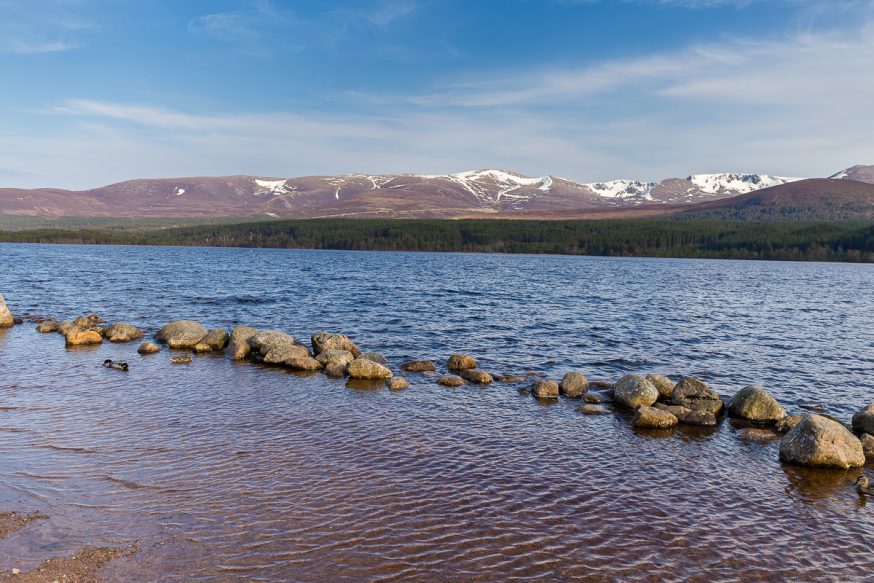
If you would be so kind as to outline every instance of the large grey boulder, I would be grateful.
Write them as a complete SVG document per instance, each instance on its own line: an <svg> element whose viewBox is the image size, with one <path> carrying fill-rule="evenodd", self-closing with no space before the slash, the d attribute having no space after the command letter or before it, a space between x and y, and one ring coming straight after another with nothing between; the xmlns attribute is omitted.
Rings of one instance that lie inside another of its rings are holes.
<svg viewBox="0 0 874 583"><path fill-rule="evenodd" d="M116 323L109 327L105 335L109 342L116 343L122 343L129 342L143 338L144 334L141 330L132 324L124 323Z"/></svg>
<svg viewBox="0 0 874 583"><path fill-rule="evenodd" d="M787 415L784 410L776 400L762 388L754 386L749 386L740 390L730 401L728 407L729 415L753 421L760 421L775 422L783 418Z"/></svg>
<svg viewBox="0 0 874 583"><path fill-rule="evenodd" d="M649 374L645 376L657 389L661 399L670 400L675 383L665 376L658 374Z"/></svg>
<svg viewBox="0 0 874 583"><path fill-rule="evenodd" d="M248 340L252 350L262 356L266 356L270 352L278 348L289 348L297 345L293 337L285 332L277 331L263 331L251 336Z"/></svg>
<svg viewBox="0 0 874 583"><path fill-rule="evenodd" d="M658 398L659 394L654 385L643 376L634 374L630 374L622 377L616 384L614 390L614 400L621 405L631 408L637 408L643 406L651 406Z"/></svg>
<svg viewBox="0 0 874 583"><path fill-rule="evenodd" d="M314 354L317 355L326 350L336 349L337 350L345 350L351 352L356 359L363 353L354 342L349 337L345 335L326 332L321 332L311 336L311 342Z"/></svg>
<svg viewBox="0 0 874 583"><path fill-rule="evenodd" d="M4 298L2 294L0 294L0 328L6 328L14 326L14 319L13 315L7 306Z"/></svg>
<svg viewBox="0 0 874 583"><path fill-rule="evenodd" d="M780 460L787 463L818 467L829 467L847 469L853 467L862 467L865 463L865 457L861 441L841 424L819 415L812 414L806 416L782 438L780 445Z"/></svg>
<svg viewBox="0 0 874 583"><path fill-rule="evenodd" d="M229 340L229 334L225 328L217 328L215 329L209 330L208 334L201 340L201 343L207 345L212 351L219 351L223 350L227 347Z"/></svg>
<svg viewBox="0 0 874 583"><path fill-rule="evenodd" d="M632 426L642 428L662 429L676 426L679 423L677 417L667 411L648 406L642 406L637 409L634 417L632 421Z"/></svg>
<svg viewBox="0 0 874 583"><path fill-rule="evenodd" d="M715 415L707 411L692 410L685 407L674 405L666 405L657 402L653 406L657 408L670 413L676 417L680 423L688 425L705 426L717 426L717 419Z"/></svg>
<svg viewBox="0 0 874 583"><path fill-rule="evenodd" d="M674 388L671 395L671 403L694 410L707 411L717 415L723 410L724 404L718 394L701 381L692 377L684 377Z"/></svg>
<svg viewBox="0 0 874 583"><path fill-rule="evenodd" d="M180 320L169 323L160 329L156 335L157 340L166 344L171 348L178 349L189 349L194 347L202 339L207 335L208 330L198 322L189 320Z"/></svg>
<svg viewBox="0 0 874 583"><path fill-rule="evenodd" d="M874 434L874 404L871 404L853 415L852 422L853 431L857 433L863 433Z"/></svg>
<svg viewBox="0 0 874 583"><path fill-rule="evenodd" d="M347 374L354 379L387 379L393 376L392 372L384 366L367 359L355 359L347 365Z"/></svg>
<svg viewBox="0 0 874 583"><path fill-rule="evenodd" d="M582 374L578 372L567 372L564 376L559 384L560 393L568 397L575 398L579 398L587 392L589 384L587 378Z"/></svg>
<svg viewBox="0 0 874 583"><path fill-rule="evenodd" d="M266 364L282 364L292 359L299 358L310 358L309 352L305 347L294 344L279 344L264 354L263 361Z"/></svg>
<svg viewBox="0 0 874 583"><path fill-rule="evenodd" d="M230 355L233 360L241 360L246 358L251 352L251 344L248 340L260 332L255 328L243 325L234 327L231 333L228 345Z"/></svg>

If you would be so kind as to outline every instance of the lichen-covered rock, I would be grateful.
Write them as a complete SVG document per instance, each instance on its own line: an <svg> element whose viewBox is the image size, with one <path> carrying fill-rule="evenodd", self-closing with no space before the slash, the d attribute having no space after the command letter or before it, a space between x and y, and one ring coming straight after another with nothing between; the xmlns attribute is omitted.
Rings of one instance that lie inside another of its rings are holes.
<svg viewBox="0 0 874 583"><path fill-rule="evenodd" d="M14 319L13 315L9 309L2 294L0 294L0 328L8 328L14 326Z"/></svg>
<svg viewBox="0 0 874 583"><path fill-rule="evenodd" d="M694 410L707 411L717 415L723 410L724 404L718 394L701 381L692 377L685 377L674 387L671 397L671 404L678 405Z"/></svg>
<svg viewBox="0 0 874 583"><path fill-rule="evenodd" d="M327 377L332 378L344 378L347 374L347 367L345 364L337 363L328 363L324 368L324 372Z"/></svg>
<svg viewBox="0 0 874 583"><path fill-rule="evenodd" d="M632 421L632 426L640 428L654 428L662 429L677 426L678 422L678 418L669 412L649 406L641 406L637 408L634 418Z"/></svg>
<svg viewBox="0 0 874 583"><path fill-rule="evenodd" d="M251 352L251 345L249 341L252 337L259 333L258 329L248 326L244 326L240 325L233 328L230 337L228 345L230 355L233 360L241 360L246 358Z"/></svg>
<svg viewBox="0 0 874 583"><path fill-rule="evenodd" d="M437 383L443 386L452 387L456 387L464 385L465 383L464 379L459 376L455 375L442 375L437 379Z"/></svg>
<svg viewBox="0 0 874 583"><path fill-rule="evenodd" d="M740 390L731 400L728 406L729 415L753 421L776 421L785 417L786 413L775 398L759 387L749 386Z"/></svg>
<svg viewBox="0 0 874 583"><path fill-rule="evenodd" d="M191 349L197 344L207 335L208 331L205 327L195 321L187 320L180 320L169 323L160 329L156 336L157 341L167 344L170 348L179 349Z"/></svg>
<svg viewBox="0 0 874 583"><path fill-rule="evenodd" d="M369 360L385 366L389 363L386 358L382 355L378 353L374 352L367 352L361 354L358 358Z"/></svg>
<svg viewBox="0 0 874 583"><path fill-rule="evenodd" d="M102 344L103 338L97 331L91 330L82 330L78 328L71 329L65 336L66 346L80 346Z"/></svg>
<svg viewBox="0 0 874 583"><path fill-rule="evenodd" d="M357 359L347 364L347 372L350 377L354 379L387 379L393 376L392 372L384 366L366 359Z"/></svg>
<svg viewBox="0 0 874 583"><path fill-rule="evenodd" d="M229 336L228 331L224 328L216 328L209 331L205 337L200 342L207 345L214 351L222 351L227 347L229 340Z"/></svg>
<svg viewBox="0 0 874 583"><path fill-rule="evenodd" d="M863 433L860 439L863 447L863 452L867 459L874 458L874 438L871 434Z"/></svg>
<svg viewBox="0 0 874 583"><path fill-rule="evenodd" d="M839 423L819 415L812 414L806 416L784 436L780 444L780 458L782 462L817 467L830 467L846 469L863 466L865 462L865 457L862 444L859 439Z"/></svg>
<svg viewBox="0 0 874 583"><path fill-rule="evenodd" d="M459 372L461 377L470 382L481 384L489 384L493 382L494 378L490 373L479 369L465 369Z"/></svg>
<svg viewBox="0 0 874 583"><path fill-rule="evenodd" d="M264 364L282 364L293 358L310 358L309 352L305 347L294 344L287 344L279 343L265 354L263 360Z"/></svg>
<svg viewBox="0 0 874 583"><path fill-rule="evenodd" d="M95 327L98 322L86 316L81 316L73 319L73 324L82 329L90 329Z"/></svg>
<svg viewBox="0 0 874 583"><path fill-rule="evenodd" d="M118 343L124 343L134 341L143 338L144 334L141 330L132 324L124 323L116 323L109 327L104 335L107 338L109 342Z"/></svg>
<svg viewBox="0 0 874 583"><path fill-rule="evenodd" d="M874 434L874 404L871 404L853 415L852 422L853 431L857 433L865 433Z"/></svg>
<svg viewBox="0 0 874 583"><path fill-rule="evenodd" d="M64 336L70 331L74 329L81 329L71 321L63 321L59 323L56 331L61 335Z"/></svg>
<svg viewBox="0 0 874 583"><path fill-rule="evenodd" d="M317 371L322 369L323 367L321 363L307 354L306 356L300 356L300 355L291 357L284 362L285 366L293 370L304 371Z"/></svg>
<svg viewBox="0 0 874 583"><path fill-rule="evenodd" d="M419 372L436 371L436 366L434 362L429 360L412 360L403 362L399 368L403 371L414 372Z"/></svg>
<svg viewBox="0 0 874 583"><path fill-rule="evenodd" d="M138 348L137 352L142 355L154 354L160 352L160 347L153 343L149 342L143 342Z"/></svg>
<svg viewBox="0 0 874 583"><path fill-rule="evenodd" d="M785 433L789 431L799 423L803 419L804 415L791 415L793 416L788 416L776 422L775 426L775 430L781 433Z"/></svg>
<svg viewBox="0 0 874 583"><path fill-rule="evenodd" d="M554 380L538 379L533 382L531 386L531 392L536 398L545 399L557 399L559 396L559 386L558 382Z"/></svg>
<svg viewBox="0 0 874 583"><path fill-rule="evenodd" d="M319 353L315 358L319 362L324 366L334 363L346 366L355 359L354 355L350 352L346 350L330 349Z"/></svg>
<svg viewBox="0 0 874 583"><path fill-rule="evenodd" d="M263 331L255 334L248 339L250 345L253 351L262 356L265 356L272 351L278 348L286 348L298 346L293 337L285 332L277 331Z"/></svg>
<svg viewBox="0 0 874 583"><path fill-rule="evenodd" d="M317 355L324 351L333 349L338 350L345 350L351 352L356 359L363 353L349 337L345 335L326 332L321 332L311 336L311 342L314 354Z"/></svg>
<svg viewBox="0 0 874 583"><path fill-rule="evenodd" d="M671 399L672 392L675 386L675 383L665 376L658 374L648 374L645 378L653 384L659 393L660 398L667 400Z"/></svg>
<svg viewBox="0 0 874 583"><path fill-rule="evenodd" d="M52 318L39 323L36 327L36 331L40 333L52 333L58 331L59 323L56 319Z"/></svg>
<svg viewBox="0 0 874 583"><path fill-rule="evenodd" d="M651 406L658 398L659 394L654 385L643 376L634 374L630 374L622 377L616 384L614 390L614 400L621 405L631 408L637 408L643 406Z"/></svg>
<svg viewBox="0 0 874 583"><path fill-rule="evenodd" d="M578 372L567 372L564 376L559 384L560 393L571 398L581 398L588 390L589 383L587 378L582 374Z"/></svg>
<svg viewBox="0 0 874 583"><path fill-rule="evenodd" d="M403 390L409 388L410 384L408 380L402 377L394 377L386 380L386 386L391 390Z"/></svg>
<svg viewBox="0 0 874 583"><path fill-rule="evenodd" d="M472 357L464 354L453 354L448 358L447 368L450 370L458 370L475 369L478 365L477 361Z"/></svg>

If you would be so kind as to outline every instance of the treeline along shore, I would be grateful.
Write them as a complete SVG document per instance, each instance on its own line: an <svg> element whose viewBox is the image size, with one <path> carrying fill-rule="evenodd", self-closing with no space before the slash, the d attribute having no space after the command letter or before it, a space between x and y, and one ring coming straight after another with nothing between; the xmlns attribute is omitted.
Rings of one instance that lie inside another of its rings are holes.
<svg viewBox="0 0 874 583"><path fill-rule="evenodd" d="M874 262L874 225L870 221L816 222L643 219L609 220L429 220L373 219L312 219L308 220L277 220L218 225L200 225L174 228L123 230L97 229L41 229L0 232L0 242L243 247L399 251L465 252L739 259Z"/></svg>

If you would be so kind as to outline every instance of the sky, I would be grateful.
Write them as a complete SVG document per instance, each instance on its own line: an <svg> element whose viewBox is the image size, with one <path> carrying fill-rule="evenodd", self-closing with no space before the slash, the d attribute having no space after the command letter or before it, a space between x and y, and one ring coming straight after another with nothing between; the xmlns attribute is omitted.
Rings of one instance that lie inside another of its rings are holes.
<svg viewBox="0 0 874 583"><path fill-rule="evenodd" d="M827 176L853 164L874 164L874 0L148 0L0 0L0 187L51 187L84 189L135 178L234 175L282 177L352 173L447 173L497 167L533 176L552 175L585 182L623 178L653 180L699 173L734 171L808 177Z"/></svg>

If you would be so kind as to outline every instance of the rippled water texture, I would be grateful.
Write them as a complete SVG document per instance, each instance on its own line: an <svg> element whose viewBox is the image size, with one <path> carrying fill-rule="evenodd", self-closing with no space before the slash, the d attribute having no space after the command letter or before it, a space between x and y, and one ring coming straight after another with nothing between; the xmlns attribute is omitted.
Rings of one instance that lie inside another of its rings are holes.
<svg viewBox="0 0 874 583"><path fill-rule="evenodd" d="M170 366L168 351L145 358L135 354L136 343L67 351L59 334L40 335L28 324L0 333L0 509L45 512L49 517L0 542L0 569L31 568L49 556L68 554L85 545L138 545L138 554L112 562L103 570L106 580L263 581L419 580L498 581L526 578L550 580L871 580L874 504L860 502L850 485L859 472L821 472L780 466L777 441L750 442L727 420L714 430L680 429L666 434L636 433L625 414L584 416L571 399L545 406L508 384L448 389L413 374L408 391L358 390L319 375L306 377L213 355L198 357L188 366ZM873 400L872 266L708 261L217 249L128 248L0 245L0 290L15 313L65 317L97 312L109 321L131 321L151 333L171 319L194 318L210 327L242 324L281 329L305 339L320 329L348 332L363 348L384 353L394 368L407 357L445 359L452 351L468 351L494 372L540 371L554 378L575 368L593 379L614 380L628 371L700 376L726 397L749 383L763 383L792 413L819 404L843 419ZM104 358L128 360L129 374L101 368Z"/></svg>

